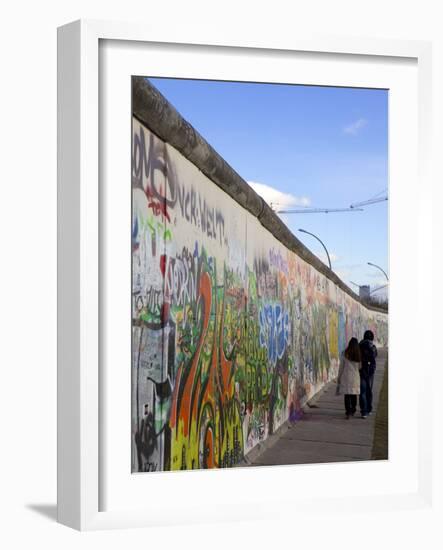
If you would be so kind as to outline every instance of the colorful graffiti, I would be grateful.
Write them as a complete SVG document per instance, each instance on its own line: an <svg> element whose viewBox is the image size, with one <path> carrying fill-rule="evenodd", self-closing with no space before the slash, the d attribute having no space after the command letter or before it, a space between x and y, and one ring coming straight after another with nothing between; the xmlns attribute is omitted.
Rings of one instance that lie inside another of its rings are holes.
<svg viewBox="0 0 443 550"><path fill-rule="evenodd" d="M132 471L139 472L236 466L252 448L271 434L286 420L298 420L303 403L337 373L339 355L351 335L360 336L367 327L373 329L381 345L387 342L387 316L367 310L295 254L284 247L249 214L236 204L186 159L134 119L132 175L133 210L132 223Z"/></svg>

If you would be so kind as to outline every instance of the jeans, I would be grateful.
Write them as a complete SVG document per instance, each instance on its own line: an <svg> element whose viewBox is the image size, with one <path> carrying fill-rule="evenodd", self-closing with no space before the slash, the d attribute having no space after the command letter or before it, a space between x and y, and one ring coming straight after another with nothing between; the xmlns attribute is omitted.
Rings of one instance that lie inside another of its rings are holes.
<svg viewBox="0 0 443 550"><path fill-rule="evenodd" d="M348 415L352 415L356 412L357 404L357 395L351 394L345 394L344 397L344 403L347 416Z"/></svg>
<svg viewBox="0 0 443 550"><path fill-rule="evenodd" d="M361 414L365 416L372 411L372 402L373 396L372 392L373 380L373 375L368 377L361 377L360 382L360 393L359 402Z"/></svg>

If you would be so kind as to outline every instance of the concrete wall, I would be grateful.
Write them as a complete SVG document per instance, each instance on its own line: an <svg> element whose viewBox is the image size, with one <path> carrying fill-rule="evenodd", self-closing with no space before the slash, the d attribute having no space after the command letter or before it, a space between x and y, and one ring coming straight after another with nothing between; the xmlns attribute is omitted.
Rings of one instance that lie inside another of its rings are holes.
<svg viewBox="0 0 443 550"><path fill-rule="evenodd" d="M361 338L365 329L372 328L380 345L387 344L387 314L364 308L355 295L322 264L307 255L302 246L299 254L281 242L246 208L242 207L175 148L161 139L134 117L133 122L133 213L132 242L133 258L132 471L150 471L233 466L258 443L266 438L288 419L297 420L302 405L337 373L339 354L351 336Z"/></svg>

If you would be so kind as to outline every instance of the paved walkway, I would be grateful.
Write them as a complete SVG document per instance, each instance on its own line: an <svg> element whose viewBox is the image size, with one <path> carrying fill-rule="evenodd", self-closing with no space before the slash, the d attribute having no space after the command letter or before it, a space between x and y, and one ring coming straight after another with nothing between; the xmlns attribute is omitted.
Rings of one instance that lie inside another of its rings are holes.
<svg viewBox="0 0 443 550"><path fill-rule="evenodd" d="M303 418L295 424L286 424L273 436L270 441L245 459L250 466L267 465L300 464L330 462L338 462L362 460L370 460L374 435L375 419L386 359L386 350L380 349L377 361L377 366L374 382L374 388L373 413L366 419L362 419L358 410L355 416L346 421L344 409L343 395L335 396L336 382L329 382L319 396L314 398L309 405L305 405Z"/></svg>

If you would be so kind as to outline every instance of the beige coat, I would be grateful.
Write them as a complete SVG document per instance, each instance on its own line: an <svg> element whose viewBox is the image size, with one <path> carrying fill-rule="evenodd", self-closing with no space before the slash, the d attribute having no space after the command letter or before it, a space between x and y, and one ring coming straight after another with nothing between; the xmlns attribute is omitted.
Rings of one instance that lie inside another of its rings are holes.
<svg viewBox="0 0 443 550"><path fill-rule="evenodd" d="M349 394L360 395L360 378L359 371L361 367L361 363L348 360L342 352L340 360L340 365L338 374L337 383L339 386L339 390L341 394Z"/></svg>

